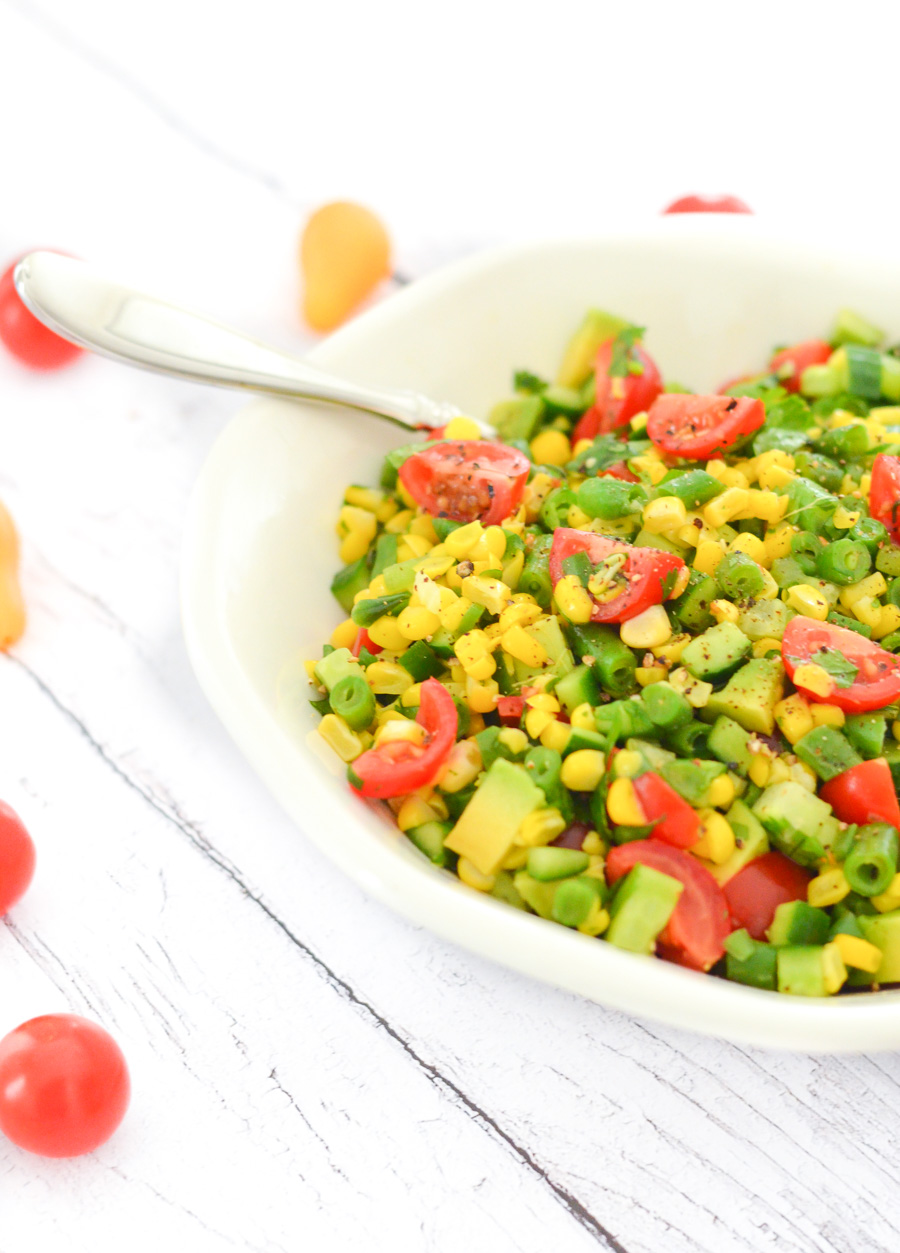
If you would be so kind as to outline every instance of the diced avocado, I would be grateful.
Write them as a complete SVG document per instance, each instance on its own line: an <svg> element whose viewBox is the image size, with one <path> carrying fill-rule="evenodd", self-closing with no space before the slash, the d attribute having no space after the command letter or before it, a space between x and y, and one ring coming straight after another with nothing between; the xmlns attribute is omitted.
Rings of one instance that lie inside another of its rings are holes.
<svg viewBox="0 0 900 1253"><path fill-rule="evenodd" d="M777 955L777 992L793 995L822 997L835 993L847 979L847 971L836 945L828 944L824 946L799 945L780 948Z"/></svg>
<svg viewBox="0 0 900 1253"><path fill-rule="evenodd" d="M592 672L593 668L585 665L578 665L559 679L555 687L555 694L570 715L579 705L586 703L596 706L600 700L600 689Z"/></svg>
<svg viewBox="0 0 900 1253"><path fill-rule="evenodd" d="M775 910L773 920L766 932L767 941L775 945L813 945L824 944L828 937L830 921L827 911L812 906L801 900L780 903Z"/></svg>
<svg viewBox="0 0 900 1253"><path fill-rule="evenodd" d="M726 976L729 980L751 986L774 991L776 984L777 951L774 946L755 940L744 929L734 932L724 941L726 952Z"/></svg>
<svg viewBox="0 0 900 1253"><path fill-rule="evenodd" d="M798 758L812 769L823 782L827 782L847 770L861 764L862 760L852 748L847 738L834 728L826 725L815 727L793 745L793 749Z"/></svg>
<svg viewBox="0 0 900 1253"><path fill-rule="evenodd" d="M711 721L723 714L732 718L747 730L771 735L774 729L774 706L781 700L784 690L784 669L780 660L760 658L745 663L730 679L722 690L711 694L703 711L704 720Z"/></svg>
<svg viewBox="0 0 900 1253"><path fill-rule="evenodd" d="M709 628L685 647L681 655L681 662L695 678L707 681L722 677L733 671L752 649L751 641L735 624L726 621Z"/></svg>
<svg viewBox="0 0 900 1253"><path fill-rule="evenodd" d="M781 600L757 600L741 610L738 624L742 632L752 641L768 638L781 639L788 622L796 615Z"/></svg>
<svg viewBox="0 0 900 1253"><path fill-rule="evenodd" d="M696 570L691 570L690 579L687 590L670 603L679 623L693 632L703 631L714 622L709 610L710 604L719 596L719 589L715 579Z"/></svg>
<svg viewBox="0 0 900 1253"><path fill-rule="evenodd" d="M616 946L636 953L651 954L658 936L666 925L683 891L683 883L640 863L633 867L618 887L610 911L610 923L604 938Z"/></svg>
<svg viewBox="0 0 900 1253"><path fill-rule="evenodd" d="M493 407L488 418L496 428L500 436L506 441L517 439L530 441L537 431L545 412L545 406L541 395L530 395L499 402Z"/></svg>
<svg viewBox="0 0 900 1253"><path fill-rule="evenodd" d="M689 804L697 808L702 807L705 803L705 798L714 779L725 773L726 769L724 764L718 761L688 760L676 759L665 764L659 772L664 780Z"/></svg>
<svg viewBox="0 0 900 1253"><path fill-rule="evenodd" d="M556 380L557 385L567 388L580 388L590 377L599 348L603 343L619 334L629 324L621 318L597 309L588 311L578 329L567 344Z"/></svg>
<svg viewBox="0 0 900 1253"><path fill-rule="evenodd" d="M745 776L754 760L754 755L750 750L751 735L731 718L723 715L718 718L709 734L707 742L709 750L717 759Z"/></svg>
<svg viewBox="0 0 900 1253"><path fill-rule="evenodd" d="M607 745L607 737L594 730L572 726L565 747L561 750L564 756L578 750L587 748L605 752Z"/></svg>
<svg viewBox="0 0 900 1253"><path fill-rule="evenodd" d="M753 806L753 812L769 833L776 847L803 865L812 866L818 862L840 834L840 824L833 814L830 806L798 783L790 780L774 784L766 788Z"/></svg>
<svg viewBox="0 0 900 1253"><path fill-rule="evenodd" d="M358 674L362 672L357 660L347 648L338 648L329 653L316 663L314 670L317 680L327 688L329 692L334 688L339 681L349 675Z"/></svg>
<svg viewBox="0 0 900 1253"><path fill-rule="evenodd" d="M530 778L523 766L508 762L502 757L495 760L445 841L445 847L471 861L482 874L494 874L510 851L516 834L523 820L532 812L545 804L545 794Z"/></svg>
<svg viewBox="0 0 900 1253"><path fill-rule="evenodd" d="M866 975L862 972L854 972L853 982L900 983L900 910L894 910L889 912L873 916L859 916L858 922L865 938L882 950L882 961L877 971L872 975Z"/></svg>
<svg viewBox="0 0 900 1253"><path fill-rule="evenodd" d="M637 738L629 738L626 742L625 748L639 753L645 761L648 770L658 771L666 764L675 760L675 754L665 749L655 742Z"/></svg>
<svg viewBox="0 0 900 1253"><path fill-rule="evenodd" d="M534 878L525 869L516 873L513 878L513 884L516 890L527 905L542 918L551 919L552 915L553 901L558 884L554 882L542 882Z"/></svg>
<svg viewBox="0 0 900 1253"><path fill-rule="evenodd" d="M433 821L425 823L410 829L406 833L411 842L435 864L442 867L447 864L447 855L444 845L445 838L451 829L451 823Z"/></svg>
<svg viewBox="0 0 900 1253"><path fill-rule="evenodd" d="M886 717L882 714L874 713L847 715L843 731L852 746L864 759L871 759L882 755L886 730Z"/></svg>
<svg viewBox="0 0 900 1253"><path fill-rule="evenodd" d="M751 861L769 851L769 840L765 829L745 803L740 800L735 800L725 816L734 833L736 844L735 850L725 862L718 865L710 862L704 863L720 885L724 885Z"/></svg>

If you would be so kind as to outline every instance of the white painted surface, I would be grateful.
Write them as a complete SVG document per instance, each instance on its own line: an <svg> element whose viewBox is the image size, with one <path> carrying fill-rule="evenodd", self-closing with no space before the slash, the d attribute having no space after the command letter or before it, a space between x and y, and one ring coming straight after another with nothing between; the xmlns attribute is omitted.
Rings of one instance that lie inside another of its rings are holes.
<svg viewBox="0 0 900 1253"><path fill-rule="evenodd" d="M273 804L208 710L188 669L177 618L177 557L188 492L210 443L242 401L88 360L53 378L29 376L3 357L0 492L23 532L30 632L0 670L0 789L32 829L41 859L33 888L0 930L0 1031L35 1014L68 1008L102 1021L122 1044L133 1070L134 1102L121 1131L91 1158L48 1163L0 1143L1 1253L137 1250L470 1250L623 1249L630 1253L892 1253L898 1246L898 1062L893 1055L816 1059L738 1048L647 1025L501 970L398 920L339 875ZM727 20L728 5L631 6L459 4L437 16L413 3L232 6L165 0L140 11L98 0L1 0L0 252L5 258L38 244L62 246L290 347L310 344L294 319L293 248L304 210L338 193L366 199L385 215L398 239L399 264L412 273L488 239L570 232L654 209L683 190L736 191L762 210L864 229L888 222L897 200L890 141L897 21L890 5L870 5L863 20L810 19L807 7L758 5Z"/></svg>

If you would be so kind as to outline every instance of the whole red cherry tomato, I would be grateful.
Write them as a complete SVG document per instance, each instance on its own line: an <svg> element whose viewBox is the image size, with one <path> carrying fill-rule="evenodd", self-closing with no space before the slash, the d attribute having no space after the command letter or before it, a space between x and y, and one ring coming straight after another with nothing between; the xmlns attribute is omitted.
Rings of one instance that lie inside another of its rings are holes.
<svg viewBox="0 0 900 1253"><path fill-rule="evenodd" d="M663 214L694 213L733 213L752 214L752 210L741 200L732 196L711 197L699 195L686 195L673 201L663 210Z"/></svg>
<svg viewBox="0 0 900 1253"><path fill-rule="evenodd" d="M0 338L12 355L22 363L34 369L45 370L56 369L69 363L81 355L82 349L57 335L31 314L22 302L14 285L13 276L17 260L7 268L0 279Z"/></svg>
<svg viewBox="0 0 900 1253"><path fill-rule="evenodd" d="M28 1020L0 1040L0 1130L18 1146L47 1157L72 1157L93 1151L112 1135L124 1116L130 1098L130 1080L124 1056L113 1038L100 1026L75 1014L51 1014Z"/></svg>
<svg viewBox="0 0 900 1253"><path fill-rule="evenodd" d="M0 801L0 915L5 914L24 894L31 882L35 866L35 848L30 836L16 813L7 805Z"/></svg>

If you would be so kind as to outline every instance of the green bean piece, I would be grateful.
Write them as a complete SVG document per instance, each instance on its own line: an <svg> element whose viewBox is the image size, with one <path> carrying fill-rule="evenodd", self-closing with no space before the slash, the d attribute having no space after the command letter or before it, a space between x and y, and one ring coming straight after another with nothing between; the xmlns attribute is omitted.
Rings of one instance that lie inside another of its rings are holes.
<svg viewBox="0 0 900 1253"><path fill-rule="evenodd" d="M694 469L663 481L662 494L677 496L688 509L696 509L709 502L725 490L725 485L702 469Z"/></svg>
<svg viewBox="0 0 900 1253"><path fill-rule="evenodd" d="M893 544L887 544L878 550L875 560L876 569L887 577L900 577L900 547Z"/></svg>
<svg viewBox="0 0 900 1253"><path fill-rule="evenodd" d="M808 576L793 557L775 558L769 570L781 590L806 581Z"/></svg>
<svg viewBox="0 0 900 1253"><path fill-rule="evenodd" d="M540 510L539 517L541 523L548 531L552 531L559 527L566 527L568 523L568 513L571 506L576 503L576 495L572 490L566 487L559 487L552 490L544 500Z"/></svg>
<svg viewBox="0 0 900 1253"><path fill-rule="evenodd" d="M860 581L871 569L871 558L868 547L863 543L846 538L836 540L824 547L820 547L816 565L816 573L822 578L843 586L848 586Z"/></svg>
<svg viewBox="0 0 900 1253"><path fill-rule="evenodd" d="M816 573L818 561L824 547L823 541L817 536L808 531L800 531L791 537L791 555L794 560L807 575Z"/></svg>
<svg viewBox="0 0 900 1253"><path fill-rule="evenodd" d="M838 499L811 480L798 475L791 483L788 490L789 507L785 519L805 530L819 535L832 517L838 505Z"/></svg>
<svg viewBox="0 0 900 1253"><path fill-rule="evenodd" d="M403 562L395 563L384 567L382 575L387 593L392 595L404 592L411 592L415 582L416 568L419 558L411 558Z"/></svg>
<svg viewBox="0 0 900 1253"><path fill-rule="evenodd" d="M693 709L684 696L666 683L654 683L643 689L641 698L654 725L664 731L675 731L689 723L693 717Z"/></svg>
<svg viewBox="0 0 900 1253"><path fill-rule="evenodd" d="M462 522L450 518L432 517L431 522L439 541L444 541L450 533L463 525Z"/></svg>
<svg viewBox="0 0 900 1253"><path fill-rule="evenodd" d="M424 640L418 640L411 644L409 648L398 657L398 663L406 669L417 683L431 677L436 677L444 668L444 663Z"/></svg>
<svg viewBox="0 0 900 1253"><path fill-rule="evenodd" d="M897 863L900 852L900 842L897 831L890 825L883 823L874 823L860 827L855 841L843 864L844 874L853 891L864 897L874 897L885 891L897 872Z"/></svg>
<svg viewBox="0 0 900 1253"><path fill-rule="evenodd" d="M370 575L372 579L381 574L389 566L397 563L398 538L396 534L385 532L378 537L376 542L374 559Z"/></svg>
<svg viewBox="0 0 900 1253"><path fill-rule="evenodd" d="M900 648L900 630L889 634L878 641L879 645L888 652L897 652Z"/></svg>
<svg viewBox="0 0 900 1253"><path fill-rule="evenodd" d="M887 595L888 602L900 608L900 577L893 579L888 586Z"/></svg>
<svg viewBox="0 0 900 1253"><path fill-rule="evenodd" d="M549 609L552 595L552 584L549 571L549 553L553 540L553 535L542 535L535 537L531 550L526 557L518 585L519 592L531 594L543 609Z"/></svg>
<svg viewBox="0 0 900 1253"><path fill-rule="evenodd" d="M548 798L555 794L560 786L560 774L562 762L561 755L555 750L540 746L536 746L527 753L525 759L525 767L529 772L533 782L543 791Z"/></svg>
<svg viewBox="0 0 900 1253"><path fill-rule="evenodd" d="M591 665L594 676L603 691L615 697L629 696L637 687L636 676L637 661L631 649L622 642L616 630L606 625L590 623L583 625L573 625L567 628L572 651L575 659Z"/></svg>
<svg viewBox="0 0 900 1253"><path fill-rule="evenodd" d="M586 552L579 551L565 558L562 564L563 576L575 576L583 586L587 587L590 578L593 573L593 566Z"/></svg>
<svg viewBox="0 0 900 1253"><path fill-rule="evenodd" d="M336 684L330 693L330 701L333 712L339 716L354 730L364 730L370 725L376 713L376 701L371 689L365 679L360 675L347 675Z"/></svg>
<svg viewBox="0 0 900 1253"><path fill-rule="evenodd" d="M867 624L858 621L858 620L830 610L827 620L835 625L851 630L862 635L866 638L871 638L872 628ZM883 647L883 641L880 641Z"/></svg>
<svg viewBox="0 0 900 1253"><path fill-rule="evenodd" d="M647 500L647 493L641 484L627 482L607 476L586 479L579 487L577 493L577 504L589 517L613 520L640 513Z"/></svg>
<svg viewBox="0 0 900 1253"><path fill-rule="evenodd" d="M734 601L742 601L759 595L765 588L765 577L762 568L746 554L739 550L726 555L720 562L715 573L715 579L725 596Z"/></svg>
<svg viewBox="0 0 900 1253"><path fill-rule="evenodd" d="M800 450L795 453L795 469L796 473L812 480L830 492L835 492L840 488L844 474L844 469L830 458L807 450Z"/></svg>
<svg viewBox="0 0 900 1253"><path fill-rule="evenodd" d="M368 587L370 579L366 558L363 556L339 570L332 580L331 591L345 613L349 614L352 610L356 594Z"/></svg>
<svg viewBox="0 0 900 1253"><path fill-rule="evenodd" d="M855 460L865 455L869 449L869 436L865 427L859 423L827 431L818 439L817 446L821 452L839 462Z"/></svg>
<svg viewBox="0 0 900 1253"><path fill-rule="evenodd" d="M865 544L874 560L876 556L880 546L888 542L888 534L887 529L883 523L871 517L861 517L848 532L848 538Z"/></svg>
<svg viewBox="0 0 900 1253"><path fill-rule="evenodd" d="M690 805L700 807L705 803L705 798L714 779L726 773L726 766L722 762L696 759L692 760L676 759L664 764L659 772L663 779Z"/></svg>
<svg viewBox="0 0 900 1253"><path fill-rule="evenodd" d="M847 715L843 730L848 740L860 756L868 760L881 756L883 751L887 727L887 717L880 713L862 713L864 714Z"/></svg>
<svg viewBox="0 0 900 1253"><path fill-rule="evenodd" d="M700 632L713 624L713 618L709 611L710 603L719 596L719 588L715 579L696 570L690 569L688 586L683 594L669 603L667 609L682 626L695 633Z"/></svg>
<svg viewBox="0 0 900 1253"><path fill-rule="evenodd" d="M602 886L599 880L585 877L564 880L560 883L554 895L551 915L554 921L565 926L577 927L586 922L595 903L602 899Z"/></svg>
<svg viewBox="0 0 900 1253"><path fill-rule="evenodd" d="M826 782L852 768L861 764L861 759L853 749L848 739L833 727L824 725L813 728L793 745L793 750L797 757L816 772L821 781Z"/></svg>
<svg viewBox="0 0 900 1253"><path fill-rule="evenodd" d="M709 755L708 738L713 727L695 720L667 735L667 744L684 758L705 758Z"/></svg>
<svg viewBox="0 0 900 1253"><path fill-rule="evenodd" d="M363 600L354 605L350 615L353 622L362 627L366 628L375 622L381 617L387 615L396 616L408 605L411 595L407 592L398 594L379 597Z"/></svg>

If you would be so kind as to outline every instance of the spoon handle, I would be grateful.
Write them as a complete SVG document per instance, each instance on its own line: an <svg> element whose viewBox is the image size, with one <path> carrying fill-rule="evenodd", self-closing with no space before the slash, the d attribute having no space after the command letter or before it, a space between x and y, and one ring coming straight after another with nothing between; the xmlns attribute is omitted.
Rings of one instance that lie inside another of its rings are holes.
<svg viewBox="0 0 900 1253"><path fill-rule="evenodd" d="M16 266L14 280L18 293L29 310L55 332L83 347L127 364L204 383L252 390L307 400L332 402L370 413L412 430L439 427L461 412L452 405L436 402L415 392L360 385L327 374L291 356L200 315L107 279L80 260L46 251L28 253ZM480 422L486 438L495 432Z"/></svg>

